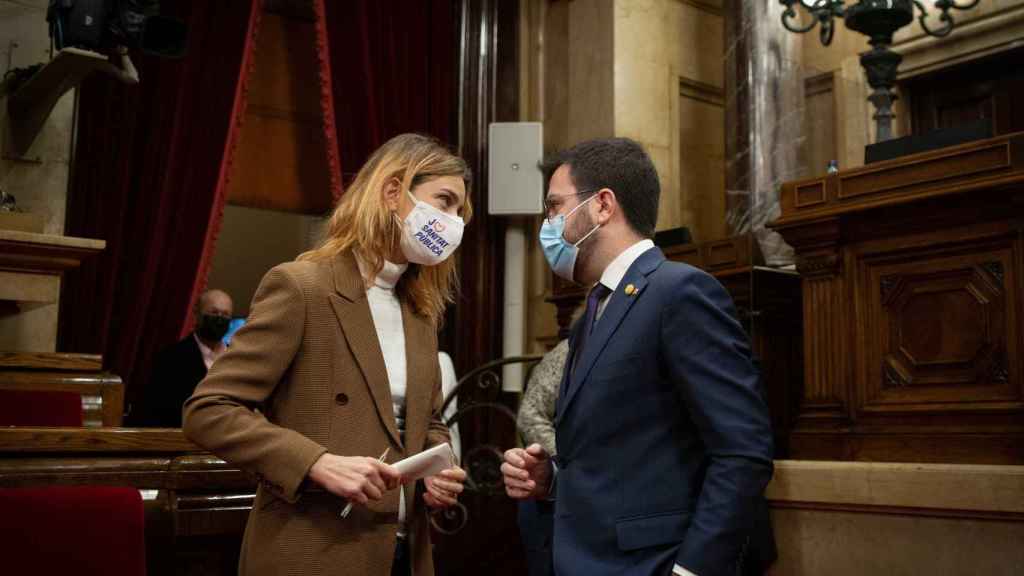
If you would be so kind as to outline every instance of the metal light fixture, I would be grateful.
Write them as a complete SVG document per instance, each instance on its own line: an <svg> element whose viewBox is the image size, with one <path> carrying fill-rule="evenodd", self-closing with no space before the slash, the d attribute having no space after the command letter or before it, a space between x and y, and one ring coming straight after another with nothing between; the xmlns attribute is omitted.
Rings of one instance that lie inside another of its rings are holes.
<svg viewBox="0 0 1024 576"><path fill-rule="evenodd" d="M895 32L913 21L915 6L919 13L918 20L924 32L935 37L943 37L949 34L955 26L951 10L966 10L975 7L981 0L971 0L961 5L954 0L934 0L932 5L942 13L937 15L939 25L933 28L929 23L929 11L920 0L860 0L849 6L844 6L844 0L779 0L786 8L782 16L782 23L788 31L805 33L820 25L820 38L823 45L827 46L831 43L834 32L834 18L842 17L847 27L867 36L872 49L861 55L860 61L866 72L872 92L868 98L876 108L875 118L878 142L892 138L892 103L897 98L892 89L896 81L897 72L902 56L890 49ZM797 13L797 5L811 17L810 22L802 25Z"/></svg>

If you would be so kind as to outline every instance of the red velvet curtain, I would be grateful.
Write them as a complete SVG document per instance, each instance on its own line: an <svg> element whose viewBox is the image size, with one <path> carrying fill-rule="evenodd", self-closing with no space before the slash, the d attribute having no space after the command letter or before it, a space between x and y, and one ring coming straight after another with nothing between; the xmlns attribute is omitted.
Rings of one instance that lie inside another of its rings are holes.
<svg viewBox="0 0 1024 576"><path fill-rule="evenodd" d="M171 341L189 328L190 309L197 289L205 280L206 266L222 213L227 165L243 102L244 85L261 3L257 0L219 0L215 2L164 2L165 11L183 19L189 26L188 55L179 61L135 56L142 83L131 87L95 73L79 89L73 171L69 193L66 234L107 240L106 250L97 258L84 262L81 269L67 274L62 289L59 346L64 351L103 353L105 367L125 379L127 405L140 397L156 347Z"/></svg>
<svg viewBox="0 0 1024 576"><path fill-rule="evenodd" d="M457 34L458 16L457 3L453 0L352 0L344 2L325 1L328 40L341 164L344 181L349 182L371 153L392 136L405 132L419 132L432 135L453 146L458 109L456 75L458 57Z"/></svg>

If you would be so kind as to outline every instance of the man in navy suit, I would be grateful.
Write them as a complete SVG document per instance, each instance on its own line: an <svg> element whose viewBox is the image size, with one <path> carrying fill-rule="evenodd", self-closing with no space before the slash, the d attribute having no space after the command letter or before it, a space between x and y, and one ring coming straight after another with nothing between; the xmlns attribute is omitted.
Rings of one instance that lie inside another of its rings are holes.
<svg viewBox="0 0 1024 576"><path fill-rule="evenodd" d="M203 292L197 300L194 311L196 325L194 331L181 340L159 351L154 361L150 379L145 390L142 426L181 428L182 423L182 405L191 396L199 382L204 378L213 362L225 349L222 339L228 330L233 310L233 301L227 293L221 290L211 289Z"/></svg>
<svg viewBox="0 0 1024 576"><path fill-rule="evenodd" d="M547 216L539 236L546 256L555 273L591 288L584 316L574 326L555 417L557 454L553 459L538 445L507 450L502 468L507 494L516 499L553 499L555 504L554 563L557 575L731 575L743 573L743 561L762 539L765 521L763 491L772 475L772 437L769 415L745 333L736 319L731 298L712 276L685 264L667 261L651 241L656 223L660 188L657 173L647 153L634 141L618 138L583 142L545 163Z"/></svg>

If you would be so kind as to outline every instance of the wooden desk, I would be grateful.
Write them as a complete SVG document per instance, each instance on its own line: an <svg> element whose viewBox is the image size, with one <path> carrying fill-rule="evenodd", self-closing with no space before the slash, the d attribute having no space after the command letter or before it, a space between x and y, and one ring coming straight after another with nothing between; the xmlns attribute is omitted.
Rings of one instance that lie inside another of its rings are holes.
<svg viewBox="0 0 1024 576"><path fill-rule="evenodd" d="M756 242L751 236L744 235L702 243L671 246L664 249L667 259L687 263L710 273L725 287L734 301L739 319L750 337L753 352L760 362L762 379L772 418L776 458L789 458L789 439L802 391L802 333L801 280L796 271L765 267Z"/></svg>
<svg viewBox="0 0 1024 576"><path fill-rule="evenodd" d="M86 427L115 427L122 425L124 397L124 388L121 378L102 369L102 357L97 355L50 353L0 353L0 390L15 390L75 392L82 396L83 422Z"/></svg>
<svg viewBox="0 0 1024 576"><path fill-rule="evenodd" d="M235 574L244 526L255 495L255 482L251 477L198 448L186 440L179 429L158 429L0 428L0 487L10 488L67 485L96 485L129 486L139 489L143 496L146 518L147 573L151 575Z"/></svg>
<svg viewBox="0 0 1024 576"><path fill-rule="evenodd" d="M792 443L792 458L811 459L1024 464L1024 206L1024 132L861 167L824 177L788 183L782 189L782 217L772 225L796 250L803 286L805 384Z"/></svg>

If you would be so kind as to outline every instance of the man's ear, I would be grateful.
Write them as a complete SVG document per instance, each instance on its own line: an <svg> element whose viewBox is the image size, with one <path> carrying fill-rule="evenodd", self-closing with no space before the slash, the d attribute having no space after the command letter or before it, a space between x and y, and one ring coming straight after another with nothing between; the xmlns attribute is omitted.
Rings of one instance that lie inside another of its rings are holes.
<svg viewBox="0 0 1024 576"><path fill-rule="evenodd" d="M598 204L598 209L597 222L603 225L610 221L618 208L617 199L614 192L608 188L603 188L597 192L597 197L594 202Z"/></svg>

